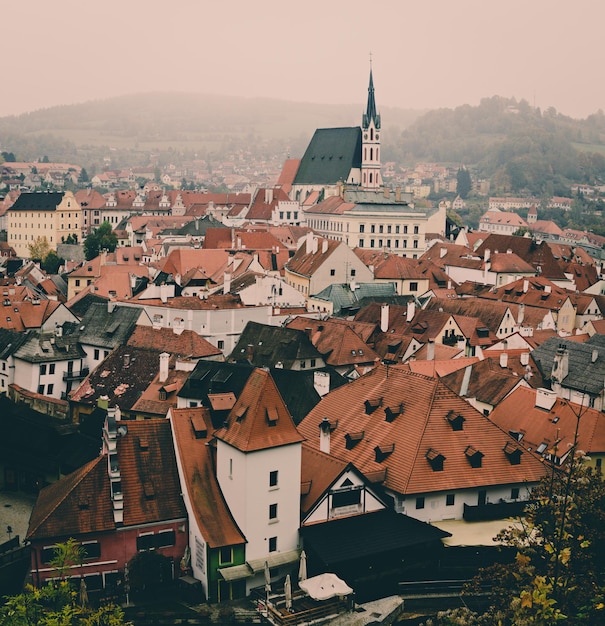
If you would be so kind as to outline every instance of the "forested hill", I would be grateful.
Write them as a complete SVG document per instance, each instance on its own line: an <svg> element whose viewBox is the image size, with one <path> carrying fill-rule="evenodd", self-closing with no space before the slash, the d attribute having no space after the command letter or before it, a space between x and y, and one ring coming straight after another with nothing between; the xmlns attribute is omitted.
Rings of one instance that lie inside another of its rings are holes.
<svg viewBox="0 0 605 626"><path fill-rule="evenodd" d="M552 108L542 111L532 107L526 102L496 96L482 100L478 106L465 105L452 109L439 109L428 112L402 131L400 136L390 148L394 160L410 164L422 161L434 161L471 166L478 177L492 180L494 186L514 191L528 190L533 193L561 193L572 181L590 184L605 183L605 115L601 110L584 120L576 120L558 113Z"/></svg>

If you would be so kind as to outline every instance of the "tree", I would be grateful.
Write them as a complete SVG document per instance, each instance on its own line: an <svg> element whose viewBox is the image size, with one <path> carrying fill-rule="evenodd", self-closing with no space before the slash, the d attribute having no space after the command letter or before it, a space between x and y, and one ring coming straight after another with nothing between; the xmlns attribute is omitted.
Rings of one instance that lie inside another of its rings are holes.
<svg viewBox="0 0 605 626"><path fill-rule="evenodd" d="M73 538L69 538L65 543L57 543L54 550L54 555L50 562L50 567L55 570L60 580L65 580L73 567L77 567L81 566L86 553L82 545Z"/></svg>
<svg viewBox="0 0 605 626"><path fill-rule="evenodd" d="M109 222L104 222L100 227L92 231L86 238L84 242L84 247L86 260L90 260L94 258L103 250L108 250L109 252L113 252L117 246L117 236L112 230L112 228Z"/></svg>
<svg viewBox="0 0 605 626"><path fill-rule="evenodd" d="M48 274L57 274L60 267L65 261L57 255L55 251L50 250L44 259L41 264L41 268Z"/></svg>
<svg viewBox="0 0 605 626"><path fill-rule="evenodd" d="M87 172L85 168L82 168L79 175L78 180L79 183L85 183L89 181L89 177Z"/></svg>
<svg viewBox="0 0 605 626"><path fill-rule="evenodd" d="M44 237L39 237L32 243L28 244L28 249L30 254L30 258L37 261L43 261L52 249L45 235Z"/></svg>
<svg viewBox="0 0 605 626"><path fill-rule="evenodd" d="M605 619L605 572L602 565L605 557L605 483L599 471L586 465L574 446L570 454L570 461L564 469L554 468L533 492L531 501L518 525L507 528L498 535L499 541L518 550L514 564L497 564L482 571L474 582L474 587L489 582L492 586L490 597L492 604L488 612L494 620L496 615L504 615L503 624L551 624L559 621L575 625L603 623Z"/></svg>
<svg viewBox="0 0 605 626"><path fill-rule="evenodd" d="M62 581L56 584L50 583L39 589L27 584L23 593L7 597L5 603L0 609L0 626L37 626L41 625L54 626L132 626L131 622L125 620L124 613L121 607L112 603L106 604L98 608L91 608L80 605L78 601L78 593L73 589L68 581Z"/></svg>
<svg viewBox="0 0 605 626"><path fill-rule="evenodd" d="M472 188L472 183L470 175L466 168L463 167L458 169L457 176L457 193L462 199L466 199Z"/></svg>

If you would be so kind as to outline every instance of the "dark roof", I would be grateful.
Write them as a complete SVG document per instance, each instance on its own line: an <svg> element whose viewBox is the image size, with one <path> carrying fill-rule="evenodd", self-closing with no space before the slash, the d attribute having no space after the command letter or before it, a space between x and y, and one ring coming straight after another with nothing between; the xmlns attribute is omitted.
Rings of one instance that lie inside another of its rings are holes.
<svg viewBox="0 0 605 626"><path fill-rule="evenodd" d="M27 341L23 342L19 349L15 351L14 357L32 363L41 363L55 361L62 361L75 360L84 358L86 354L78 342L78 336L71 334L63 334L59 336L51 332L46 332L30 331L27 336Z"/></svg>
<svg viewBox="0 0 605 626"><path fill-rule="evenodd" d="M550 338L534 350L531 355L539 369L545 379L550 381L554 359L558 349L562 346L568 353L568 374L561 382L564 387L570 388L593 395L599 395L602 391L605 378L605 335L595 335L583 343L572 341L565 341L565 338L557 337Z"/></svg>
<svg viewBox="0 0 605 626"><path fill-rule="evenodd" d="M212 407L208 395L215 394L233 393L238 398L254 368L250 363L234 363L210 361L199 361L179 393L178 397L201 401L204 406ZM295 424L299 424L306 415L321 399L314 385L315 372L328 373L330 378L329 385L330 391L348 382L330 366L319 370L291 370L271 367L271 374L288 409ZM212 415L215 427L221 426L225 417L224 412L220 411Z"/></svg>
<svg viewBox="0 0 605 626"><path fill-rule="evenodd" d="M332 520L324 523L302 527L300 532L303 538L305 547L311 547L314 553L320 556L327 567L334 566L350 560L387 554L399 550L439 542L451 534L434 526L388 509L384 509L379 511Z"/></svg>
<svg viewBox="0 0 605 626"><path fill-rule="evenodd" d="M352 168L361 168L361 127L345 127L338 128L317 129L303 156L294 181L293 185L308 184L335 184L340 181L346 182Z"/></svg>
<svg viewBox="0 0 605 626"><path fill-rule="evenodd" d="M46 211L55 210L62 200L65 192L45 192L43 193L21 193L10 209L12 211L16 211L20 210L27 211ZM74 206L74 210L78 207Z"/></svg>
<svg viewBox="0 0 605 626"><path fill-rule="evenodd" d="M131 335L142 312L138 307L121 306L112 304L112 309L110 313L108 304L98 303L92 303L81 320L81 327L80 341L85 344L89 344L106 348L113 348L118 345L124 344Z"/></svg>
<svg viewBox="0 0 605 626"><path fill-rule="evenodd" d="M228 360L240 362L246 360L256 367L275 367L277 363L281 362L284 368L291 368L297 360L305 359L322 358L322 356L314 346L307 334L302 331L262 324L255 322L248 322L230 356Z"/></svg>
<svg viewBox="0 0 605 626"><path fill-rule="evenodd" d="M104 297L89 292L77 299L72 303L70 303L68 307L73 314L82 319L91 305L95 303L102 303L107 305L108 299Z"/></svg>
<svg viewBox="0 0 605 626"><path fill-rule="evenodd" d="M0 359L5 360L10 356L27 340L28 336L26 333L18 332L8 329L0 328Z"/></svg>

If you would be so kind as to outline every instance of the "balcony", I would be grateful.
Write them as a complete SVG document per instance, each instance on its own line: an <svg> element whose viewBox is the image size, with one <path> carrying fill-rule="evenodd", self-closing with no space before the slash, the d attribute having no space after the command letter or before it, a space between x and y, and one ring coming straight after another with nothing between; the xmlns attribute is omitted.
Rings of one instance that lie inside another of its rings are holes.
<svg viewBox="0 0 605 626"><path fill-rule="evenodd" d="M63 373L62 380L65 381L75 381L84 379L90 374L88 366L78 371L68 371Z"/></svg>
<svg viewBox="0 0 605 626"><path fill-rule="evenodd" d="M497 503L488 503L474 506L464 503L463 519L466 521L484 521L502 519L513 517L521 516L526 508L531 502L527 500L506 501L502 500Z"/></svg>

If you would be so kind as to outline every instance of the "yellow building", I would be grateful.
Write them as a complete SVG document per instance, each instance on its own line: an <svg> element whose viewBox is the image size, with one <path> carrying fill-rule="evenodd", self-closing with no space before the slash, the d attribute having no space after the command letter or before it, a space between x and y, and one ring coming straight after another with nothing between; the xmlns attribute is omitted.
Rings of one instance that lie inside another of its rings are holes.
<svg viewBox="0 0 605 626"><path fill-rule="evenodd" d="M56 251L57 245L66 241L70 235L78 242L81 237L81 208L73 193L69 191L63 192L29 193L22 193L13 205L7 212L8 236L8 241L20 258L31 258L30 247L46 238L49 248Z"/></svg>

